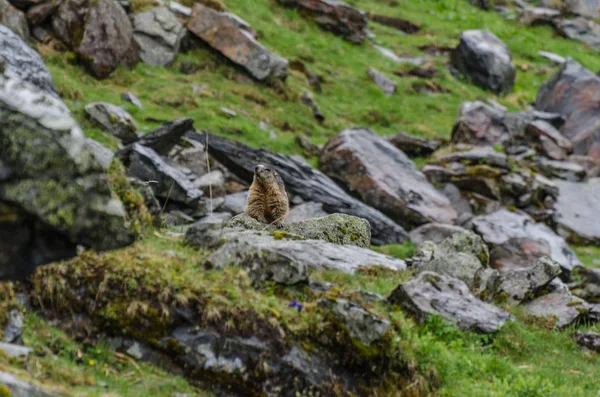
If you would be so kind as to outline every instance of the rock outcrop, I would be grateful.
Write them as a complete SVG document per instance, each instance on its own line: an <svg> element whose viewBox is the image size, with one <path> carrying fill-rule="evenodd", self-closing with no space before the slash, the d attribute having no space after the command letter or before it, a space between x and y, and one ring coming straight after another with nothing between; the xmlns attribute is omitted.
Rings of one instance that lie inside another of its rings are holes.
<svg viewBox="0 0 600 397"><path fill-rule="evenodd" d="M0 25L3 25L11 30L19 36L26 41L30 39L30 32L28 23L25 14L21 11L17 9L7 0L0 0Z"/></svg>
<svg viewBox="0 0 600 397"><path fill-rule="evenodd" d="M546 286L556 277L560 275L562 271L559 264L546 257L542 257L531 268L514 270L502 276L499 284L498 291L499 295L505 295L507 302L511 304L516 305L524 301L527 297L532 296L540 289Z"/></svg>
<svg viewBox="0 0 600 397"><path fill-rule="evenodd" d="M172 12L165 7L157 7L148 11L134 15L133 22L133 36L140 49L140 57L143 62L155 66L166 66L171 64L174 60L179 51L182 40L186 32L184 26Z"/></svg>

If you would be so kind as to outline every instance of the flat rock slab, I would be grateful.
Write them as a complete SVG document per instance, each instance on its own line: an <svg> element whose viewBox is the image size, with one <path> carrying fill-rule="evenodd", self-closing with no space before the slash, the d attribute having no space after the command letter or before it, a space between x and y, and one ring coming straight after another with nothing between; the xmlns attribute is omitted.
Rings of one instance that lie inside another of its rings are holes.
<svg viewBox="0 0 600 397"><path fill-rule="evenodd" d="M506 273L519 268L527 268L535 263L535 259L546 256L559 263L564 272L569 272L576 266L582 264L563 238L555 233L544 224L535 222L532 218L527 215L502 209L488 215L476 217L470 221L471 228L481 236L491 249L491 265L502 273Z"/></svg>
<svg viewBox="0 0 600 397"><path fill-rule="evenodd" d="M397 222L405 227L415 227L429 222L452 223L457 219L457 213L448 199L434 188L417 168L411 159L390 143L370 130L364 129L347 129L331 139L321 153L319 167L327 175L339 183L352 194L361 198L364 202L381 211Z"/></svg>
<svg viewBox="0 0 600 397"><path fill-rule="evenodd" d="M371 232L369 222L363 219L344 214L333 214L321 218L292 223L286 222L281 229L277 229L274 225L266 225L244 214L242 214L233 218L227 223L227 227L270 232L283 236L287 233L302 237L309 240L321 240L332 243L344 245L353 245L365 248L370 248Z"/></svg>
<svg viewBox="0 0 600 397"><path fill-rule="evenodd" d="M393 291L388 299L390 303L401 306L405 311L413 316L419 322L423 322L430 315L438 315L449 321L454 323L461 329L481 333L493 333L499 330L505 322L512 318L510 314L490 304L481 301L471 294L467 285L463 282L457 279L432 272L423 272L414 278L400 285Z"/></svg>
<svg viewBox="0 0 600 397"><path fill-rule="evenodd" d="M406 154L411 157L427 157L440 147L441 142L437 140L430 140L423 138L417 137L401 132L394 135L388 136L386 138L391 144L395 146Z"/></svg>
<svg viewBox="0 0 600 397"><path fill-rule="evenodd" d="M498 290L498 294L506 294L507 301L511 304L516 305L522 302L526 297L535 293L535 292L549 284L552 280L561 274L561 268L559 264L546 257L542 257L535 265L529 269L521 269L512 271L502 276Z"/></svg>
<svg viewBox="0 0 600 397"><path fill-rule="evenodd" d="M563 328L586 318L590 307L585 301L572 295L568 292L558 291L538 298L522 306L525 311L537 317L544 318L556 317L556 327Z"/></svg>
<svg viewBox="0 0 600 397"><path fill-rule="evenodd" d="M334 269L347 273L353 273L362 266L379 266L395 270L406 270L406 263L401 260L377 253L369 249L352 246L344 246L317 240L297 240L291 235L286 238L279 238L268 232L248 231L241 232L235 229L226 229L224 233L224 239L228 241L208 258L206 264L211 267L221 268L230 265L234 265L248 269L251 278L256 281L269 280L284 284L292 284L307 280L311 271L316 270Z"/></svg>
<svg viewBox="0 0 600 397"><path fill-rule="evenodd" d="M241 28L239 23L228 14L220 12L196 3L193 8L191 17L187 26L190 31L234 63L242 67L258 80L264 80L270 77L285 79L287 74L288 61L266 49L251 36L247 30Z"/></svg>
<svg viewBox="0 0 600 397"><path fill-rule="evenodd" d="M33 350L27 347L9 343L0 342L0 351L9 357L14 358L21 359L25 359L29 357Z"/></svg>
<svg viewBox="0 0 600 397"><path fill-rule="evenodd" d="M342 213L366 219L370 223L372 230L372 244L389 244L401 242L406 238L406 233L403 228L379 211L352 197L327 176L304 163L293 158L262 150L254 149L237 142L213 135L208 134L209 144L209 151L211 155L238 177L248 183L252 182L255 164L269 164L277 171L284 181L287 192L308 202L315 202L323 205L323 210L328 213ZM194 133L187 133L186 138L205 144L206 136Z"/></svg>
<svg viewBox="0 0 600 397"><path fill-rule="evenodd" d="M600 244L600 224L597 218L600 213L600 178L596 178L583 183L578 183L563 181L554 181L560 191L555 206L555 211L554 220L557 224L559 233L572 243L581 244Z"/></svg>

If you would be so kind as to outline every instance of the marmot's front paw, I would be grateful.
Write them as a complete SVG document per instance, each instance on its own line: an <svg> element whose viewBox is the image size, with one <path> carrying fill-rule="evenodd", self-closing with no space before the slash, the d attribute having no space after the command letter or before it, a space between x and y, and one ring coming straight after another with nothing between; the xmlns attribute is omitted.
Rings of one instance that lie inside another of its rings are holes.
<svg viewBox="0 0 600 397"><path fill-rule="evenodd" d="M281 222L278 222L274 223L274 226L278 229L284 228L283 227L283 223Z"/></svg>

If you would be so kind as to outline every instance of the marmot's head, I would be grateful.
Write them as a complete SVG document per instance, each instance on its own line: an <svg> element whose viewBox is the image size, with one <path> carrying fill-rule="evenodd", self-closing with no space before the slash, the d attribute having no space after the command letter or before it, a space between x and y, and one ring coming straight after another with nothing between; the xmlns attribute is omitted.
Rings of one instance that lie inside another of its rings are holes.
<svg viewBox="0 0 600 397"><path fill-rule="evenodd" d="M270 167L262 164L255 167L254 179L262 184L268 185L273 184L277 184L280 178L277 172Z"/></svg>

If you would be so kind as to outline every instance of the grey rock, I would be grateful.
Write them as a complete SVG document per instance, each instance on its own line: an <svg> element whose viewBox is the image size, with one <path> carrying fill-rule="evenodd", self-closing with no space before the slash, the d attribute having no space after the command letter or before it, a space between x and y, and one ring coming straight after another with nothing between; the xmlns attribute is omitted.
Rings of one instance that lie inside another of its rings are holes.
<svg viewBox="0 0 600 397"><path fill-rule="evenodd" d="M588 268L579 265L578 267L574 268L570 275L572 282L568 285L572 293L588 302L596 304L600 302L600 269Z"/></svg>
<svg viewBox="0 0 600 397"><path fill-rule="evenodd" d="M538 7L527 7L522 9L519 17L519 23L530 26L534 25L547 24L552 24L556 18L560 16L561 12L558 10L550 8Z"/></svg>
<svg viewBox="0 0 600 397"><path fill-rule="evenodd" d="M346 188L351 193L358 196L366 203L378 209L400 224L406 227L414 227L428 222L453 223L458 216L447 198L436 190L405 154L390 143L370 130L364 129L347 129L331 139L321 153L319 167L323 172ZM388 170L395 170L391 174Z"/></svg>
<svg viewBox="0 0 600 397"><path fill-rule="evenodd" d="M544 318L556 318L556 327L563 328L586 318L590 307L584 300L572 295L568 292L557 291L547 295L542 296L522 306L525 311L537 317Z"/></svg>
<svg viewBox="0 0 600 397"><path fill-rule="evenodd" d="M467 221L471 219L473 212L469 200L464 197L461 192L457 186L449 183L445 183L440 190L450 201L457 212L459 216L457 219L457 224L462 225Z"/></svg>
<svg viewBox="0 0 600 397"><path fill-rule="evenodd" d="M367 73L368 77L388 96L393 95L396 91L398 85L385 75L377 70L373 68L368 68Z"/></svg>
<svg viewBox="0 0 600 397"><path fill-rule="evenodd" d="M270 77L285 79L287 74L288 61L277 55L267 50L233 20L228 13L222 13L196 3L193 8L192 15L186 27L195 35L236 64L244 68L255 78L262 81Z"/></svg>
<svg viewBox="0 0 600 397"><path fill-rule="evenodd" d="M579 15L586 18L592 19L596 19L600 18L600 1L596 0L567 0L563 2L566 7L566 11L573 14Z"/></svg>
<svg viewBox="0 0 600 397"><path fill-rule="evenodd" d="M477 217L471 220L470 227L482 237L491 250L491 265L502 273L508 272L516 269L529 267L533 264L534 260L543 256L548 256L553 260L559 263L564 272L570 272L574 267L581 264L575 253L570 248L564 239L556 234L544 224L535 222L532 217L503 209L490 214ZM504 255L499 255L498 250L503 250Z"/></svg>
<svg viewBox="0 0 600 397"><path fill-rule="evenodd" d="M225 201L223 204L223 209L235 215L244 213L245 208L248 195L247 190L242 192L236 193L225 196Z"/></svg>
<svg viewBox="0 0 600 397"><path fill-rule="evenodd" d="M190 226L186 232L185 237L186 243L192 246L200 247L208 249L212 249L217 247L222 243L223 227L223 223L200 221Z"/></svg>
<svg viewBox="0 0 600 397"><path fill-rule="evenodd" d="M573 333L572 332L571 336L576 343L583 348L591 352L600 353L600 334L593 332L585 332L577 331Z"/></svg>
<svg viewBox="0 0 600 397"><path fill-rule="evenodd" d="M508 140L510 135L510 130L503 120L505 112L497 109L482 102L477 101L475 102L466 102L462 104L459 110L457 119L455 122L452 133L452 142L482 145L493 145L497 143L502 143Z"/></svg>
<svg viewBox="0 0 600 397"><path fill-rule="evenodd" d="M223 225L227 224L228 221L232 219L232 215L230 213L224 212L215 212L213 213L208 215L204 217L199 221L200 223L215 224L219 224Z"/></svg>
<svg viewBox="0 0 600 397"><path fill-rule="evenodd" d="M221 196L225 194L226 188L225 184L226 184L225 176L223 172L219 170L215 170L203 175L197 179L193 182L194 186L203 191L207 196L211 191L213 196Z"/></svg>
<svg viewBox="0 0 600 397"><path fill-rule="evenodd" d="M32 84L41 90L53 96L58 97L49 72L44 63L40 55L34 50L20 37L8 28L0 23L0 71L4 69L4 75L8 78L17 78Z"/></svg>
<svg viewBox="0 0 600 397"><path fill-rule="evenodd" d="M55 13L58 8L58 3L51 1L35 5L28 9L26 15L27 21L32 28L37 27L45 22Z"/></svg>
<svg viewBox="0 0 600 397"><path fill-rule="evenodd" d="M400 57L390 50L386 48L380 46L374 45L374 49L386 58L398 64L410 64L415 66L419 66L424 64L428 62L428 58L412 57Z"/></svg>
<svg viewBox="0 0 600 397"><path fill-rule="evenodd" d="M333 214L320 218L291 223L287 222L279 230L274 226L268 226L255 220L244 214L241 214L230 220L226 226L234 228L282 233L289 233L296 236L300 236L305 239L314 240L321 240L337 244L346 245L354 245L366 248L370 247L371 232L369 223L363 219L344 214Z"/></svg>
<svg viewBox="0 0 600 397"><path fill-rule="evenodd" d="M295 222L300 222L305 221L310 219L321 218L329 215L323 208L323 204L319 203L310 202L301 204L292 208L286 220L288 223Z"/></svg>
<svg viewBox="0 0 600 397"><path fill-rule="evenodd" d="M192 13L192 9L174 1L169 1L170 10L173 12L184 17L191 17Z"/></svg>
<svg viewBox="0 0 600 397"><path fill-rule="evenodd" d="M453 235L453 234L465 232L467 230L461 227L453 225L436 223L431 223L420 226L409 233L410 240L415 244L419 245L426 241L430 241L438 244L447 238Z"/></svg>
<svg viewBox="0 0 600 397"><path fill-rule="evenodd" d="M542 174L550 178L557 178L572 182L578 182L584 180L586 177L586 172L584 167L576 163L561 161L551 160L541 157L537 159L536 166Z"/></svg>
<svg viewBox="0 0 600 397"><path fill-rule="evenodd" d="M508 157L503 153L498 153L490 146L479 146L466 151L456 152L439 155L434 156L435 163L444 164L457 162L471 164L473 165L486 164L496 167L503 168L508 168Z"/></svg>
<svg viewBox="0 0 600 397"><path fill-rule="evenodd" d="M169 229L192 224L194 222L194 218L180 211L175 210L163 215L162 218L164 226Z"/></svg>
<svg viewBox="0 0 600 397"><path fill-rule="evenodd" d="M161 155L167 155L176 144L180 142L185 133L189 131L193 131L193 120L188 118L178 118L159 127L147 134L141 137L137 142L141 145L152 149Z"/></svg>
<svg viewBox="0 0 600 397"><path fill-rule="evenodd" d="M124 100L131 103L140 109L144 108L142 103L136 95L135 95L131 92L127 92L123 94L122 93L121 98Z"/></svg>
<svg viewBox="0 0 600 397"><path fill-rule="evenodd" d="M10 311L8 316L8 320L4 330L4 342L9 343L17 343L21 341L24 330L23 316L19 310L14 309Z"/></svg>
<svg viewBox="0 0 600 397"><path fill-rule="evenodd" d="M0 342L0 352L4 353L7 356L11 358L22 359L27 359L33 351L32 349L24 346L8 343Z"/></svg>
<svg viewBox="0 0 600 397"><path fill-rule="evenodd" d="M336 317L336 319L344 324L348 330L350 336L354 339L367 346L384 338L390 329L390 322L386 319L381 319L364 308L345 299L335 299L327 298L322 299L317 302L319 306L328 310Z"/></svg>
<svg viewBox="0 0 600 397"><path fill-rule="evenodd" d="M325 119L325 117L321 111L313 96L311 92L307 91L304 91L300 99L303 104L307 106L312 110L314 118L322 123ZM300 143L309 151L313 149L312 144L309 140L302 136L298 136Z"/></svg>
<svg viewBox="0 0 600 397"><path fill-rule="evenodd" d="M540 289L546 286L555 278L562 273L561 266L547 257L542 257L530 269L521 269L512 271L502 276L498 290L498 294L506 294L506 298L509 303L515 305L519 304L529 296L534 294Z"/></svg>
<svg viewBox="0 0 600 397"><path fill-rule="evenodd" d="M406 270L406 265L404 261L377 253L369 249L348 245L340 245L318 240L299 240L292 235L282 239L277 239L270 233L254 231L246 231L242 232L232 229L227 229L224 238L228 241L210 256L207 261L207 266L220 268L233 264L248 269L250 277L254 280L271 280L285 284L292 284L307 280L311 270L318 270L333 269L348 273L353 273L361 267L369 265L379 266L395 270Z"/></svg>
<svg viewBox="0 0 600 397"><path fill-rule="evenodd" d="M85 138L85 145L86 149L90 151L98 162L104 169L108 169L114 157L114 152L104 146L100 143L90 138Z"/></svg>
<svg viewBox="0 0 600 397"><path fill-rule="evenodd" d="M578 183L563 181L555 181L559 191L558 199L555 204L555 210L554 221L556 222L559 234L565 237L568 241L579 244L600 244L600 224L598 224L596 217L600 212L600 178L596 178L584 183Z"/></svg>
<svg viewBox="0 0 600 397"><path fill-rule="evenodd" d="M566 58L561 56L560 55L545 51L538 51L538 53L541 57L545 58L558 65L562 65L566 62Z"/></svg>
<svg viewBox="0 0 600 397"><path fill-rule="evenodd" d="M0 25L3 25L14 32L24 40L27 41L30 39L30 35L29 26L25 14L21 11L16 8L7 0L0 0Z"/></svg>
<svg viewBox="0 0 600 397"><path fill-rule="evenodd" d="M462 33L460 37L460 43L456 49L451 53L451 59L453 66L473 81L474 84L498 94L506 94L512 92L514 85L516 71L511 56L510 51L506 45L491 32L482 30L470 30Z"/></svg>
<svg viewBox="0 0 600 397"><path fill-rule="evenodd" d="M85 108L87 114L90 119L98 124L111 134L121 140L126 144L136 141L139 137L138 134L139 128L132 116L121 107L104 102L94 102L87 105Z"/></svg>
<svg viewBox="0 0 600 397"><path fill-rule="evenodd" d="M18 378L14 375L6 372L0 372L0 385L7 387L12 397L52 397L51 394L46 392L40 388L24 381Z"/></svg>
<svg viewBox="0 0 600 397"><path fill-rule="evenodd" d="M473 296L464 282L454 278L432 272L422 272L414 278L398 286L391 294L387 300L392 304L399 305L419 322L423 322L430 315L439 315L445 319L456 324L461 329L481 333L493 333L498 331L512 316L504 311L492 305L481 301Z"/></svg>
<svg viewBox="0 0 600 397"><path fill-rule="evenodd" d="M402 151L410 157L427 157L440 147L441 142L437 140L430 140L413 136L402 132L385 138L393 145Z"/></svg>
<svg viewBox="0 0 600 397"><path fill-rule="evenodd" d="M185 33L184 26L179 20L170 10L165 7L157 7L147 11L133 16L133 36L140 49L140 57L143 62L155 66L168 66L173 62L180 49L181 41Z"/></svg>

